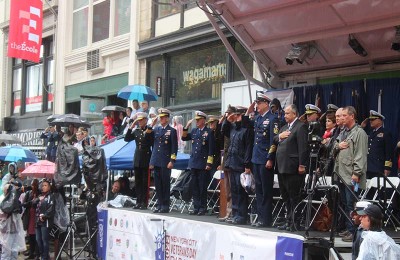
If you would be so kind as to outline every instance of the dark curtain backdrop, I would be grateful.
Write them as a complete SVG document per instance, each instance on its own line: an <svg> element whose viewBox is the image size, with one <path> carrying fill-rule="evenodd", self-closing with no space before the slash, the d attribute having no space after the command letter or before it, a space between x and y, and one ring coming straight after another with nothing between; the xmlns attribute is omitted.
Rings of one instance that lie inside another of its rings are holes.
<svg viewBox="0 0 400 260"><path fill-rule="evenodd" d="M369 116L369 110L378 110L378 98L381 92L382 97L381 106L381 113L385 116L384 127L392 134L393 150L400 138L400 78L391 78L387 79L379 79L357 80L349 82L327 84L325 85L306 86L293 88L295 98L294 102L299 108L300 115L304 113L306 104L315 104L316 100L316 94L318 93L320 100L319 105L322 111L325 112L327 105L331 103L341 107L351 105L355 107L357 112L357 121L360 123ZM393 160L395 165L397 160Z"/></svg>

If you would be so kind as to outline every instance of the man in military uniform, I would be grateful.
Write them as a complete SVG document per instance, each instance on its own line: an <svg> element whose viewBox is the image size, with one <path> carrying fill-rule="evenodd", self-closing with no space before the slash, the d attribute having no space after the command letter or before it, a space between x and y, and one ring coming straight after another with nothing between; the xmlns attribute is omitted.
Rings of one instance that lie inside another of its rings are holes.
<svg viewBox="0 0 400 260"><path fill-rule="evenodd" d="M215 139L212 130L206 127L206 121L207 115L200 111L195 111L196 128L192 129L191 133L188 133L188 129L192 123L193 119L189 120L183 130L182 139L184 141L192 140L192 149L188 166L191 170L191 177L193 193L193 201L194 211L190 212L191 215L204 215L207 210L207 188L208 184L206 181L208 172L211 168L213 164L213 159L215 152Z"/></svg>
<svg viewBox="0 0 400 260"><path fill-rule="evenodd" d="M246 128L242 125L242 115L246 112L247 108L246 107L236 106L236 112L229 116L227 121L225 121L222 127L224 135L228 136L231 140L227 154L225 154L225 167L231 171L232 214L232 224L247 224L248 195L246 191L242 186L240 181L242 173L251 174L251 160L254 136L254 130ZM230 123L232 120L234 123Z"/></svg>
<svg viewBox="0 0 400 260"><path fill-rule="evenodd" d="M219 170L223 170L224 174L224 179L223 183L225 190L226 202L226 212L225 216L220 215L219 221L223 222L224 221L228 222L232 221L231 217L232 210L231 189L230 190L231 184L231 175L230 170L224 167L225 154L226 156L228 149L228 148L230 144L230 138L226 135L223 133L223 129L222 128L223 142L223 155L221 163L221 166L216 169ZM236 111L236 108L232 106L229 104L227 109L225 112L223 117L219 120L219 124L221 124L221 125L228 120L228 122L231 123L228 119L230 115Z"/></svg>
<svg viewBox="0 0 400 260"><path fill-rule="evenodd" d="M392 137L390 133L383 126L383 121L385 118L383 115L373 110L370 110L370 115L367 119L362 122L361 127L365 128L368 120L370 125L371 130L368 136L368 146L367 169L367 178L370 179L374 177L380 177L382 173L387 176L391 173L392 163L392 153L393 149L392 144Z"/></svg>
<svg viewBox="0 0 400 260"><path fill-rule="evenodd" d="M324 128L320 123L318 119L319 119L319 115L321 112L320 108L316 106L311 104L307 104L305 107L305 114L307 118L307 122L309 131L310 132L311 130L313 135L317 135L320 137L322 137L325 130Z"/></svg>
<svg viewBox="0 0 400 260"><path fill-rule="evenodd" d="M56 152L59 140L60 139L58 133L55 129L55 126L53 125L49 125L41 135L40 138L45 139L46 139L47 143L46 154L46 158L48 161L55 162L56 156Z"/></svg>
<svg viewBox="0 0 400 260"><path fill-rule="evenodd" d="M128 129L124 139L127 143L135 139L136 147L134 154L133 163L135 178L135 186L137 197L136 204L134 208L139 209L147 209L148 178L148 171L150 159L152 154L151 149L154 143L154 135L149 135L149 137L145 139L145 132L147 129L147 125L148 115L143 112L137 112L136 118L133 122ZM139 126L137 128L136 126L138 122Z"/></svg>
<svg viewBox="0 0 400 260"><path fill-rule="evenodd" d="M147 140L153 138L154 140L154 145L152 151L149 168L154 170L154 179L156 190L156 197L158 201L157 207L154 211L154 213L169 213L170 195L170 182L171 170L174 165L178 148L177 138L177 134L175 129L169 125L170 111L163 108L158 109L160 125L152 129L156 124L158 120L154 120L151 126L146 131L145 137Z"/></svg>
<svg viewBox="0 0 400 260"><path fill-rule="evenodd" d="M273 168L274 162L270 154L270 149L272 146L274 137L279 131L279 127L275 119L278 116L270 111L269 104L271 100L264 94L258 93L256 100L251 104L246 113L242 118L242 122L244 126L254 129L254 140L252 158L253 170L256 186L256 196L257 206L258 222L253 225L260 227L270 226L272 221L272 212L274 173ZM255 106L257 105L257 114L253 120L249 120L249 115L255 111Z"/></svg>

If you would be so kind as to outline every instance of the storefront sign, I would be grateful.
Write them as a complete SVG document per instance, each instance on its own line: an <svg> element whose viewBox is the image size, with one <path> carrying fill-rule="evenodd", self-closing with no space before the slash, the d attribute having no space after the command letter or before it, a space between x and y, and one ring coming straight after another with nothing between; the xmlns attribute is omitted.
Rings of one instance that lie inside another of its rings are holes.
<svg viewBox="0 0 400 260"><path fill-rule="evenodd" d="M183 71L183 79L184 83L195 83L200 82L206 80L218 80L226 76L226 64L224 63L219 63L219 64L212 66L204 66L201 68L197 68L190 70Z"/></svg>
<svg viewBox="0 0 400 260"><path fill-rule="evenodd" d="M156 94L160 97L161 97L162 91L161 92L162 84L162 77L157 77L156 80L156 85L155 90L156 88Z"/></svg>
<svg viewBox="0 0 400 260"><path fill-rule="evenodd" d="M105 98L103 97L82 96L81 96L81 108L80 115L85 118L96 119L100 119L104 116L101 110L105 105Z"/></svg>

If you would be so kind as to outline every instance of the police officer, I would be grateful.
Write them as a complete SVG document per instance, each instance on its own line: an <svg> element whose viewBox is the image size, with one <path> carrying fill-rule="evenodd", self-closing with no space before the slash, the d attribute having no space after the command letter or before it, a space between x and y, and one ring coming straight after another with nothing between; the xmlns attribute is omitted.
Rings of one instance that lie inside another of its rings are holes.
<svg viewBox="0 0 400 260"><path fill-rule="evenodd" d="M274 136L279 132L279 127L277 123L273 123L277 115L271 112L270 109L269 104L271 100L263 93L258 93L256 100L252 103L243 117L242 122L244 126L254 129L254 141L252 153L252 165L256 186L256 198L257 204L258 222L253 225L260 227L270 226L272 221L272 211L274 174L273 169L274 162L269 152L272 145ZM253 120L249 120L249 115L255 111L256 104L257 106L257 114Z"/></svg>
<svg viewBox="0 0 400 260"><path fill-rule="evenodd" d="M161 108L158 109L160 125L152 129L157 123L158 119L155 119L150 127L146 131L145 136L148 142L150 138L154 138L154 145L152 151L149 168L154 170L154 179L156 190L156 197L158 201L157 207L154 211L154 213L169 213L170 195L170 183L171 169L173 168L176 158L178 147L176 130L168 124L171 112L167 109Z"/></svg>
<svg viewBox="0 0 400 260"><path fill-rule="evenodd" d="M127 142L135 140L136 146L134 155L133 162L135 177L135 186L137 198L136 204L134 208L139 209L147 209L148 178L148 172L149 164L152 153L151 149L154 143L154 135L149 135L149 137L145 139L145 132L147 129L148 114L144 112L138 112L135 119L128 129L124 139ZM139 126L137 128L136 126L138 122Z"/></svg>
<svg viewBox="0 0 400 260"><path fill-rule="evenodd" d="M55 131L55 126L53 125L49 125L41 135L40 138L42 139L46 139L47 143L46 154L46 159L52 162L55 162L56 157L56 153L59 140L60 139L57 131Z"/></svg>
<svg viewBox="0 0 400 260"><path fill-rule="evenodd" d="M380 177L383 172L387 176L390 174L392 166L392 137L390 133L383 127L383 121L385 118L383 115L373 110L370 110L370 114L368 118L362 122L361 126L364 127L366 126L366 122L369 121L370 126L371 130L368 136L368 146L367 169L367 178Z"/></svg>
<svg viewBox="0 0 400 260"><path fill-rule="evenodd" d="M240 177L243 172L247 174L251 174L251 160L254 136L254 130L246 128L242 125L242 116L247 111L247 107L237 106L235 113L229 116L227 121L224 122L223 127L223 133L231 139L230 144L226 155L225 156L225 167L229 169L231 173L232 212L232 224L246 224L247 220L248 198L248 194L242 186L241 184ZM232 121L235 123L230 123Z"/></svg>
<svg viewBox="0 0 400 260"><path fill-rule="evenodd" d="M195 215L204 215L207 210L207 188L208 184L206 181L208 172L212 168L215 151L215 138L212 130L207 127L206 124L207 115L200 111L195 111L196 128L195 128L188 134L188 129L192 123L193 119L189 120L183 129L182 140L187 141L192 140L192 149L188 166L191 170L191 174L193 197L193 202L194 210L188 214Z"/></svg>

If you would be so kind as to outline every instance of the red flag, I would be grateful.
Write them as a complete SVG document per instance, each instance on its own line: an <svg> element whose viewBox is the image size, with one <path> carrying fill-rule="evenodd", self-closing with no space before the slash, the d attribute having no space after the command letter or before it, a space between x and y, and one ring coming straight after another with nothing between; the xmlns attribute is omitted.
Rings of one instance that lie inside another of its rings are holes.
<svg viewBox="0 0 400 260"><path fill-rule="evenodd" d="M41 0L12 0L11 3L9 34L8 49L8 56L10 57L19 58L35 62L39 62L40 58L40 52L42 41L43 14L42 9L43 5Z"/></svg>

